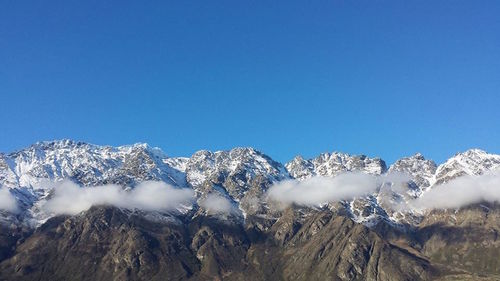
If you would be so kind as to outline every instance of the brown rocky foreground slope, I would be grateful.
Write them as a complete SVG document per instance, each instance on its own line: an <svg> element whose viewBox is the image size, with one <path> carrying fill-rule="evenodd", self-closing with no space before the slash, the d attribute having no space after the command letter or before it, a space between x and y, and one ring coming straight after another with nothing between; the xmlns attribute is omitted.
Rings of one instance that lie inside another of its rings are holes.
<svg viewBox="0 0 500 281"><path fill-rule="evenodd" d="M198 217L186 223L178 222L151 222L142 217L109 207L94 207L82 215L71 217L58 217L51 219L27 238L19 240L11 253L0 263L0 279L5 280L180 280L184 279L201 280L316 280L320 279L343 280L427 280L438 274L438 270L425 258L388 243L371 230L344 217L324 212L318 212L305 219L300 225L286 223L286 215L267 231L259 231L254 227L245 228L239 224L205 217Z"/></svg>

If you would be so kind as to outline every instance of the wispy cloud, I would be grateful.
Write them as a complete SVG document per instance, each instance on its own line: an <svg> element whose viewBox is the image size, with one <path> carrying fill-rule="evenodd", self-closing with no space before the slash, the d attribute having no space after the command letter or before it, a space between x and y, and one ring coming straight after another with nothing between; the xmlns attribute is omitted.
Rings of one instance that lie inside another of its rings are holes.
<svg viewBox="0 0 500 281"><path fill-rule="evenodd" d="M410 204L413 208L422 209L435 209L458 208L466 206L471 204L483 202L500 202L500 173L492 173L479 176L465 176L457 178L445 184L437 185Z"/></svg>
<svg viewBox="0 0 500 281"><path fill-rule="evenodd" d="M7 188L0 188L0 210L3 210L11 212L16 212L18 209L17 203L15 198L14 197Z"/></svg>
<svg viewBox="0 0 500 281"><path fill-rule="evenodd" d="M218 195L214 194L210 194L205 198L201 200L200 201L200 206L205 209L210 213L215 214L225 213L226 214L234 213L236 210L235 208L228 198Z"/></svg>
<svg viewBox="0 0 500 281"><path fill-rule="evenodd" d="M290 204L294 203L299 205L310 206L318 205L324 203L345 200L349 200L358 197L370 194L376 191L381 180L375 176L362 173L345 173L334 177L314 177L301 181L293 180L289 180L277 183L270 188L267 193L267 197L271 200L277 201L284 204Z"/></svg>
<svg viewBox="0 0 500 281"><path fill-rule="evenodd" d="M272 186L267 193L267 198L286 205L295 204L306 206L314 206L324 203L355 199L378 191L386 193L389 197L392 192L403 195L408 191L407 183L410 179L409 175L398 173L392 173L380 176L375 176L359 173L346 173L333 177L313 177L303 181L291 180L280 182ZM463 207L471 204L485 202L500 202L500 172L487 174L480 176L465 176L457 178L447 183L435 186L420 197L412 200L393 201L389 200L384 203L395 210L421 210L455 208Z"/></svg>
<svg viewBox="0 0 500 281"><path fill-rule="evenodd" d="M121 187L117 185L108 185L92 187L81 187L76 184L69 181L64 181L54 188L54 194L43 206L44 210L50 213L59 214L75 214L88 209L94 205L111 205L124 208L133 209L138 209L151 211L155 210L158 211L171 210L179 207L183 204L191 204L194 197L193 189L182 189L173 187L163 182L155 182L151 181L142 183L130 190L125 190Z"/></svg>

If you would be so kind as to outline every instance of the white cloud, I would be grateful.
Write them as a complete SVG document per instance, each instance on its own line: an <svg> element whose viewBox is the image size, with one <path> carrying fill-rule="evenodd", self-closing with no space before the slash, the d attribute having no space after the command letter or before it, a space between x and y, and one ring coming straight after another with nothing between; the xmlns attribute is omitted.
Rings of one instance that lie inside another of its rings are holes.
<svg viewBox="0 0 500 281"><path fill-rule="evenodd" d="M225 213L227 214L235 212L235 210L233 204L226 198L225 197L214 194L209 194L208 196L200 201L200 206L207 210L210 213Z"/></svg>
<svg viewBox="0 0 500 281"><path fill-rule="evenodd" d="M358 197L370 194L376 191L381 180L375 176L362 173L345 173L334 177L314 177L301 181L293 180L289 180L277 183L268 190L267 195L269 199L286 204L290 204L294 203L300 205L310 206L317 205L324 203L345 200L349 200Z"/></svg>
<svg viewBox="0 0 500 281"><path fill-rule="evenodd" d="M421 209L435 209L458 208L476 203L485 202L500 202L500 174L487 174L479 176L465 176L457 178L447 183L436 186L411 203L414 208Z"/></svg>
<svg viewBox="0 0 500 281"><path fill-rule="evenodd" d="M0 210L5 210L11 212L16 212L17 210L17 203L15 198L14 197L7 188L0 188Z"/></svg>
<svg viewBox="0 0 500 281"><path fill-rule="evenodd" d="M155 182L151 181L142 183L133 189L127 191L116 185L108 185L92 187L81 187L69 181L64 181L54 188L55 194L44 204L43 208L48 212L56 214L75 214L86 210L95 205L112 205L118 207L133 209L139 209L151 211L155 210L159 211L176 209L182 204L191 204L194 194L192 189L182 189L173 187L163 182Z"/></svg>
<svg viewBox="0 0 500 281"><path fill-rule="evenodd" d="M328 177L313 177L303 181L291 180L280 182L272 186L267 193L267 198L286 205L293 204L308 206L316 206L323 203L350 200L370 194L377 191L384 192L394 192L405 195L408 190L407 183L410 179L408 175L401 173L392 173L380 176L375 176L359 173L345 173L332 178ZM436 186L426 192L419 198L407 201L394 201L388 200L385 204L389 204L396 210L412 209L416 210L435 209L458 208L476 203L487 202L500 202L500 172L477 176L465 176L457 178L447 183Z"/></svg>
<svg viewBox="0 0 500 281"><path fill-rule="evenodd" d="M390 172L388 173L378 177L380 183L385 189L389 189L394 192L402 194L407 192L408 188L407 186L409 181L412 179L411 176L406 173L398 172Z"/></svg>

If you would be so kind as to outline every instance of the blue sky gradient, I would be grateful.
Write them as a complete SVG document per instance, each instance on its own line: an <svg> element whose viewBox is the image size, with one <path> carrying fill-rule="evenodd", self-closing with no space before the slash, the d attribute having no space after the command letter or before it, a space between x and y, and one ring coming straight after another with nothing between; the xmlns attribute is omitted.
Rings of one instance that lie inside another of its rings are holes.
<svg viewBox="0 0 500 281"><path fill-rule="evenodd" d="M37 141L67 138L99 144L117 145L142 142L161 147L168 155L187 156L200 149L220 150L240 146L252 146L281 161L288 161L298 153L309 158L326 151L337 151L381 157L390 162L418 151L439 162L460 151L475 147L500 154L500 1L388 1L173 1L18 1L3 1L0 6L0 151L6 152L21 148Z"/></svg>

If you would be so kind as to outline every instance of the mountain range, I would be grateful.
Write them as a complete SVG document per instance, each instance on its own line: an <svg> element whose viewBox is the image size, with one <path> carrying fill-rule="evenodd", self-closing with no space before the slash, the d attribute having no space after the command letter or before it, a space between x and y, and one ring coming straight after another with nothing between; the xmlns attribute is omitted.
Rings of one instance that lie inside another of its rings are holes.
<svg viewBox="0 0 500 281"><path fill-rule="evenodd" d="M298 156L285 165L252 148L237 148L227 151L199 151L188 157L169 157L160 149L141 144L116 147L96 145L68 140L37 143L16 152L0 154L0 186L15 200L16 208L0 208L0 279L5 280L278 280L498 280L500 276L500 209L497 203L500 186L496 174L500 169L500 156L474 148L458 154L439 165L418 153L398 160L388 167L383 159L337 152L324 153L311 160ZM184 198L167 206L160 198Z"/></svg>

